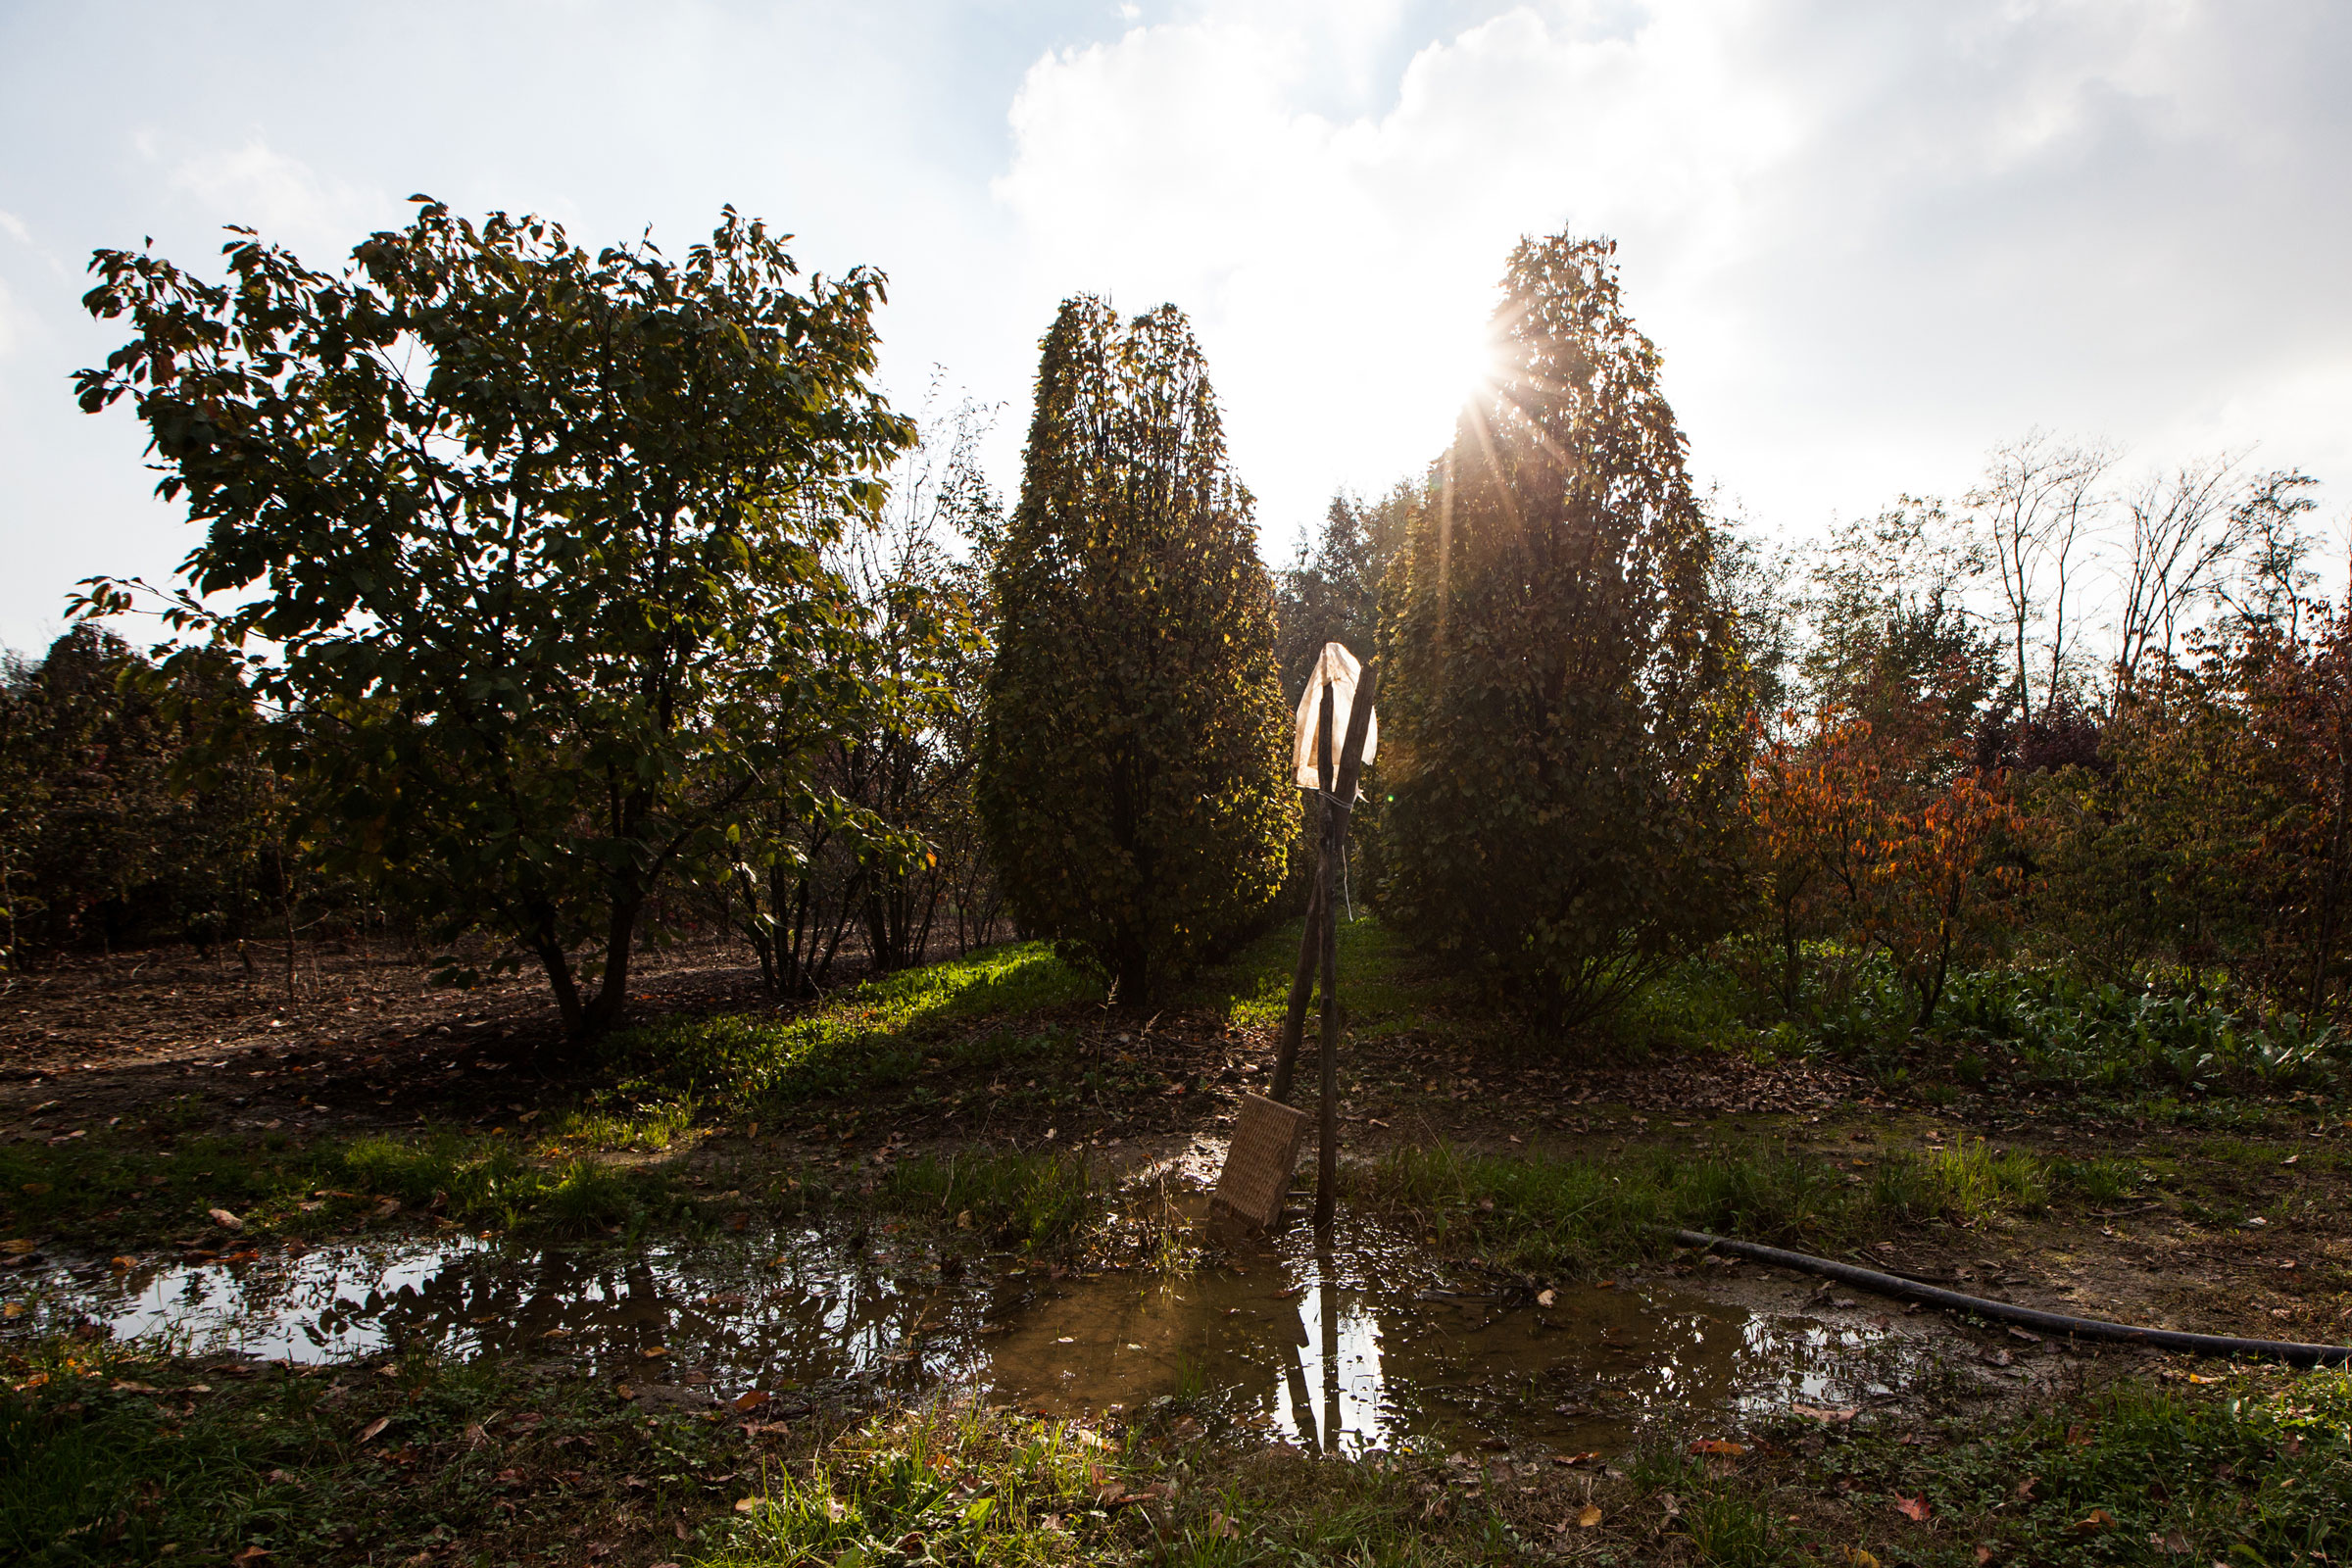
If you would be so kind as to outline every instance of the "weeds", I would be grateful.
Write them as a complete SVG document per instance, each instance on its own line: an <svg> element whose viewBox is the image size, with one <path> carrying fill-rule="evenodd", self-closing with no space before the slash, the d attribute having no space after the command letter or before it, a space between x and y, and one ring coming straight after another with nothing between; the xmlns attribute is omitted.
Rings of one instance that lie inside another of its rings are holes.
<svg viewBox="0 0 2352 1568"><path fill-rule="evenodd" d="M1119 1444L1076 1423L997 1415L965 1400L880 1417L835 1444L802 1474L776 1469L719 1549L703 1560L713 1568L817 1561L862 1563L925 1558L978 1564L1053 1564L1094 1561L1123 1531L1102 1501L1123 1494L1130 1471Z"/></svg>

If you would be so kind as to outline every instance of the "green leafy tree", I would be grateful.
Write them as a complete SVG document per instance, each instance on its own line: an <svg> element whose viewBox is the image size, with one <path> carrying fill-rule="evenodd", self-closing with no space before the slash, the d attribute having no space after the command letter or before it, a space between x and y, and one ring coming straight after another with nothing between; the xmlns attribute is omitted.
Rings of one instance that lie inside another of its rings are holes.
<svg viewBox="0 0 2352 1568"><path fill-rule="evenodd" d="M171 626L248 660L254 688L303 739L279 760L320 805L327 855L391 889L447 940L487 932L500 963L540 962L574 1040L598 1035L622 1013L633 943L663 875L713 839L760 829L747 808L810 755L779 738L778 707L792 710L802 736L864 696L830 649L858 630L821 551L881 502L877 471L911 434L869 386L882 277L863 269L801 285L781 237L728 210L710 239L673 262L648 242L589 254L545 220L494 214L477 225L421 197L410 227L369 236L343 272L318 272L240 228L225 247L229 280L209 283L149 253L97 252L90 312L132 323L132 339L77 381L87 411L131 396L164 474L158 489L208 527L165 606ZM136 584L94 580L84 603L92 613L128 609Z"/></svg>
<svg viewBox="0 0 2352 1568"><path fill-rule="evenodd" d="M921 962L951 923L960 950L977 944L994 928L996 899L972 806L973 746L988 653L984 559L1003 527L1002 508L978 462L989 411L967 402L948 417L931 419L893 476L893 496L881 528L853 533L828 553L864 634L840 646L856 685L870 697L854 715L835 711L803 738L818 752L813 773L793 773L761 808L772 830L752 844L726 846L730 861L702 878L752 944L770 989L796 995L824 987L838 958L862 934L862 956L878 971Z"/></svg>
<svg viewBox="0 0 2352 1568"><path fill-rule="evenodd" d="M9 952L186 937L202 947L248 932L263 915L289 907L292 880L276 782L260 763L260 724L232 661L209 656L185 661L166 676L110 631L86 623L74 626L36 662L10 658L0 668L0 942Z"/></svg>
<svg viewBox="0 0 2352 1568"><path fill-rule="evenodd" d="M1065 302L1045 338L1019 501L996 559L992 584L999 633L986 689L978 799L995 864L1016 915L1028 928L1083 945L1114 977L1120 999L1137 1003L1212 942L1237 931L1263 908L1280 883L1297 808L1286 770L1289 718L1275 669L1273 587L1256 552L1250 498L1231 472L1204 362L1180 312L1170 305L1123 322L1107 302L1082 297Z"/></svg>
<svg viewBox="0 0 2352 1568"><path fill-rule="evenodd" d="M1422 486L1401 482L1377 503L1366 503L1347 493L1336 494L1327 510L1322 533L1311 544L1302 537L1294 564L1278 578L1278 655L1284 691L1294 696L1302 691L1327 642L1340 641L1361 658L1372 651L1378 630L1380 585L1390 563L1402 546L1412 519L1424 499Z"/></svg>
<svg viewBox="0 0 2352 1568"><path fill-rule="evenodd" d="M1712 571L1710 532L1685 470L1685 440L1657 384L1658 357L1621 303L1611 244L1559 237L1522 242L1511 257L1494 324L1501 373L1461 415L1437 496L1391 572L1383 627L1384 911L1427 946L1463 955L1562 1023L1602 1009L1683 944L1719 933L1736 910L1736 812L1746 745L1744 665Z"/></svg>

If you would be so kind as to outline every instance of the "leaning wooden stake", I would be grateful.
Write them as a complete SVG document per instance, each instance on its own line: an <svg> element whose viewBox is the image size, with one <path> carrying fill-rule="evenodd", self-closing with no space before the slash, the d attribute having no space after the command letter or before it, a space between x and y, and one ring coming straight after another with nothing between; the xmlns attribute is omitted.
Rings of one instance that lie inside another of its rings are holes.
<svg viewBox="0 0 2352 1568"><path fill-rule="evenodd" d="M1377 686L1377 671L1367 665L1362 671L1353 702L1335 787L1328 790L1323 847L1317 881L1323 896L1322 915L1320 1077L1321 1095L1315 1226L1327 1230L1334 1218L1338 1142L1337 1098L1337 1053L1340 1019L1337 993L1336 906L1332 895L1332 879L1345 845ZM1326 707L1323 733L1328 738L1330 709Z"/></svg>
<svg viewBox="0 0 2352 1568"><path fill-rule="evenodd" d="M1334 690L1328 683L1322 690L1317 734L1317 762L1319 782L1316 827L1317 862L1310 889L1302 940L1278 1047L1270 1099L1287 1104L1292 1091L1304 1019L1321 956L1321 924L1328 907L1329 860L1324 851L1329 832L1334 776L1333 746Z"/></svg>

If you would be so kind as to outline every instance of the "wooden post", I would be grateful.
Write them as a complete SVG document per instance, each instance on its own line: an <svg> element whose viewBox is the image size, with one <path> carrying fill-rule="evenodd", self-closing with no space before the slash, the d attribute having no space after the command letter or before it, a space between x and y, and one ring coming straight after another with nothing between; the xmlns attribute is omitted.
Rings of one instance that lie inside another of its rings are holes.
<svg viewBox="0 0 2352 1568"><path fill-rule="evenodd" d="M1333 688L1327 683L1322 691L1317 736L1320 815L1316 823L1317 862L1312 881L1301 943L1277 1054L1270 1099L1287 1103L1291 1093L1305 1015L1321 952L1320 923L1328 916L1329 865L1325 848L1331 817L1331 797L1334 784L1332 734L1335 701Z"/></svg>
<svg viewBox="0 0 2352 1568"><path fill-rule="evenodd" d="M1333 1221L1336 1200L1336 1167L1338 1147L1337 1055L1340 1016L1337 995L1336 907L1331 896L1335 865L1344 848L1377 687L1377 671L1366 665L1358 681L1335 785L1330 785L1318 885L1323 894L1320 1057L1321 1099L1315 1226L1326 1231ZM1328 737L1330 709L1325 710L1324 734Z"/></svg>

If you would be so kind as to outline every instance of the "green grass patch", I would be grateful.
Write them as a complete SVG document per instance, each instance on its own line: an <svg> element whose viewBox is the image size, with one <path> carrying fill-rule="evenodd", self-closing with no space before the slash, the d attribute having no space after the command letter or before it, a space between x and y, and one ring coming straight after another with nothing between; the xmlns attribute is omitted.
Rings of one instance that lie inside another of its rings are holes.
<svg viewBox="0 0 2352 1568"><path fill-rule="evenodd" d="M876 1197L881 1205L943 1227L972 1232L995 1245L1039 1252L1072 1245L1102 1215L1104 1196L1081 1157L1028 1152L970 1152L942 1159L924 1158L897 1165Z"/></svg>
<svg viewBox="0 0 2352 1568"><path fill-rule="evenodd" d="M1367 1039L1408 1028L1426 1027L1466 994L1459 983L1445 976L1429 958L1414 952L1405 939L1360 908L1357 920L1341 919L1337 928L1341 1001L1352 1032ZM1265 934L1223 964L1207 968L1182 992L1183 1002L1212 1010L1234 1027L1272 1027L1283 1022L1303 931L1303 920L1293 920Z"/></svg>
<svg viewBox="0 0 2352 1568"><path fill-rule="evenodd" d="M1975 1544L1989 1545L1997 1561L2090 1565L2120 1562L2219 1562L2245 1567L2338 1561L2352 1543L2352 1384L2342 1372L2290 1373L2275 1369L2233 1377L2226 1391L2205 1391L2127 1379L2054 1410L2035 1411L1924 1452L1884 1433L1833 1447L1825 1454L1816 1479L1822 1491L1842 1493L1866 1511L1900 1494L1922 1498L1941 1525L1942 1542L1913 1527L1907 1538L1921 1562L1969 1564Z"/></svg>
<svg viewBox="0 0 2352 1568"><path fill-rule="evenodd" d="M672 1522L725 1513L728 1498L704 1481L741 1467L742 1434L687 1418L653 1424L599 1386L533 1379L496 1361L457 1363L416 1353L383 1368L300 1375L270 1365L241 1380L204 1366L52 1339L9 1352L0 1391L0 1561L28 1564L208 1563L311 1564L591 1560L587 1541L624 1536L623 1498L660 1519L657 1546L686 1556L691 1549L672 1538ZM622 1560L646 1562L659 1553L640 1547Z"/></svg>
<svg viewBox="0 0 2352 1568"><path fill-rule="evenodd" d="M728 1102L788 1101L888 1089L906 1084L924 1064L926 1045L953 1026L995 1016L1032 1013L1102 998L1100 982L1056 957L1048 943L1019 943L982 950L959 958L886 975L820 1002L805 1012L787 1018L738 1014L669 1020L617 1033L607 1047L612 1059L661 1083Z"/></svg>
<svg viewBox="0 0 2352 1568"><path fill-rule="evenodd" d="M1860 1171L1809 1154L1784 1151L1694 1154L1666 1151L1638 1152L1612 1159L1502 1158L1463 1153L1447 1146L1398 1149L1361 1177L1361 1199L1409 1212L1437 1245L1467 1246L1512 1267L1555 1276L1601 1272L1671 1250L1666 1229L1696 1229L1745 1240L1812 1246L1842 1246L1893 1227L1936 1221L1973 1224L2001 1214L2037 1211L2049 1201L2049 1174L2038 1159L2017 1152L1996 1152L1978 1143L1964 1148L1879 1159Z"/></svg>
<svg viewBox="0 0 2352 1568"><path fill-rule="evenodd" d="M72 1235L78 1244L142 1245L185 1236L212 1226L211 1209L227 1209L254 1232L289 1231L309 1235L388 1217L383 1200L474 1228L536 1228L575 1232L676 1206L671 1181L657 1168L620 1169L580 1157L538 1158L511 1139L444 1133L414 1140L379 1135L299 1143L278 1134L254 1139L191 1138L165 1150L106 1143L0 1148L0 1211L10 1236Z"/></svg>
<svg viewBox="0 0 2352 1568"><path fill-rule="evenodd" d="M710 1568L815 1562L857 1565L927 1560L978 1564L1061 1564L1127 1556L1129 1530L1099 1504L1106 1487L1114 1496L1134 1473L1120 1445L1078 1423L997 1414L961 1402L882 1417L833 1445L802 1473L775 1470L725 1544L701 1560Z"/></svg>

